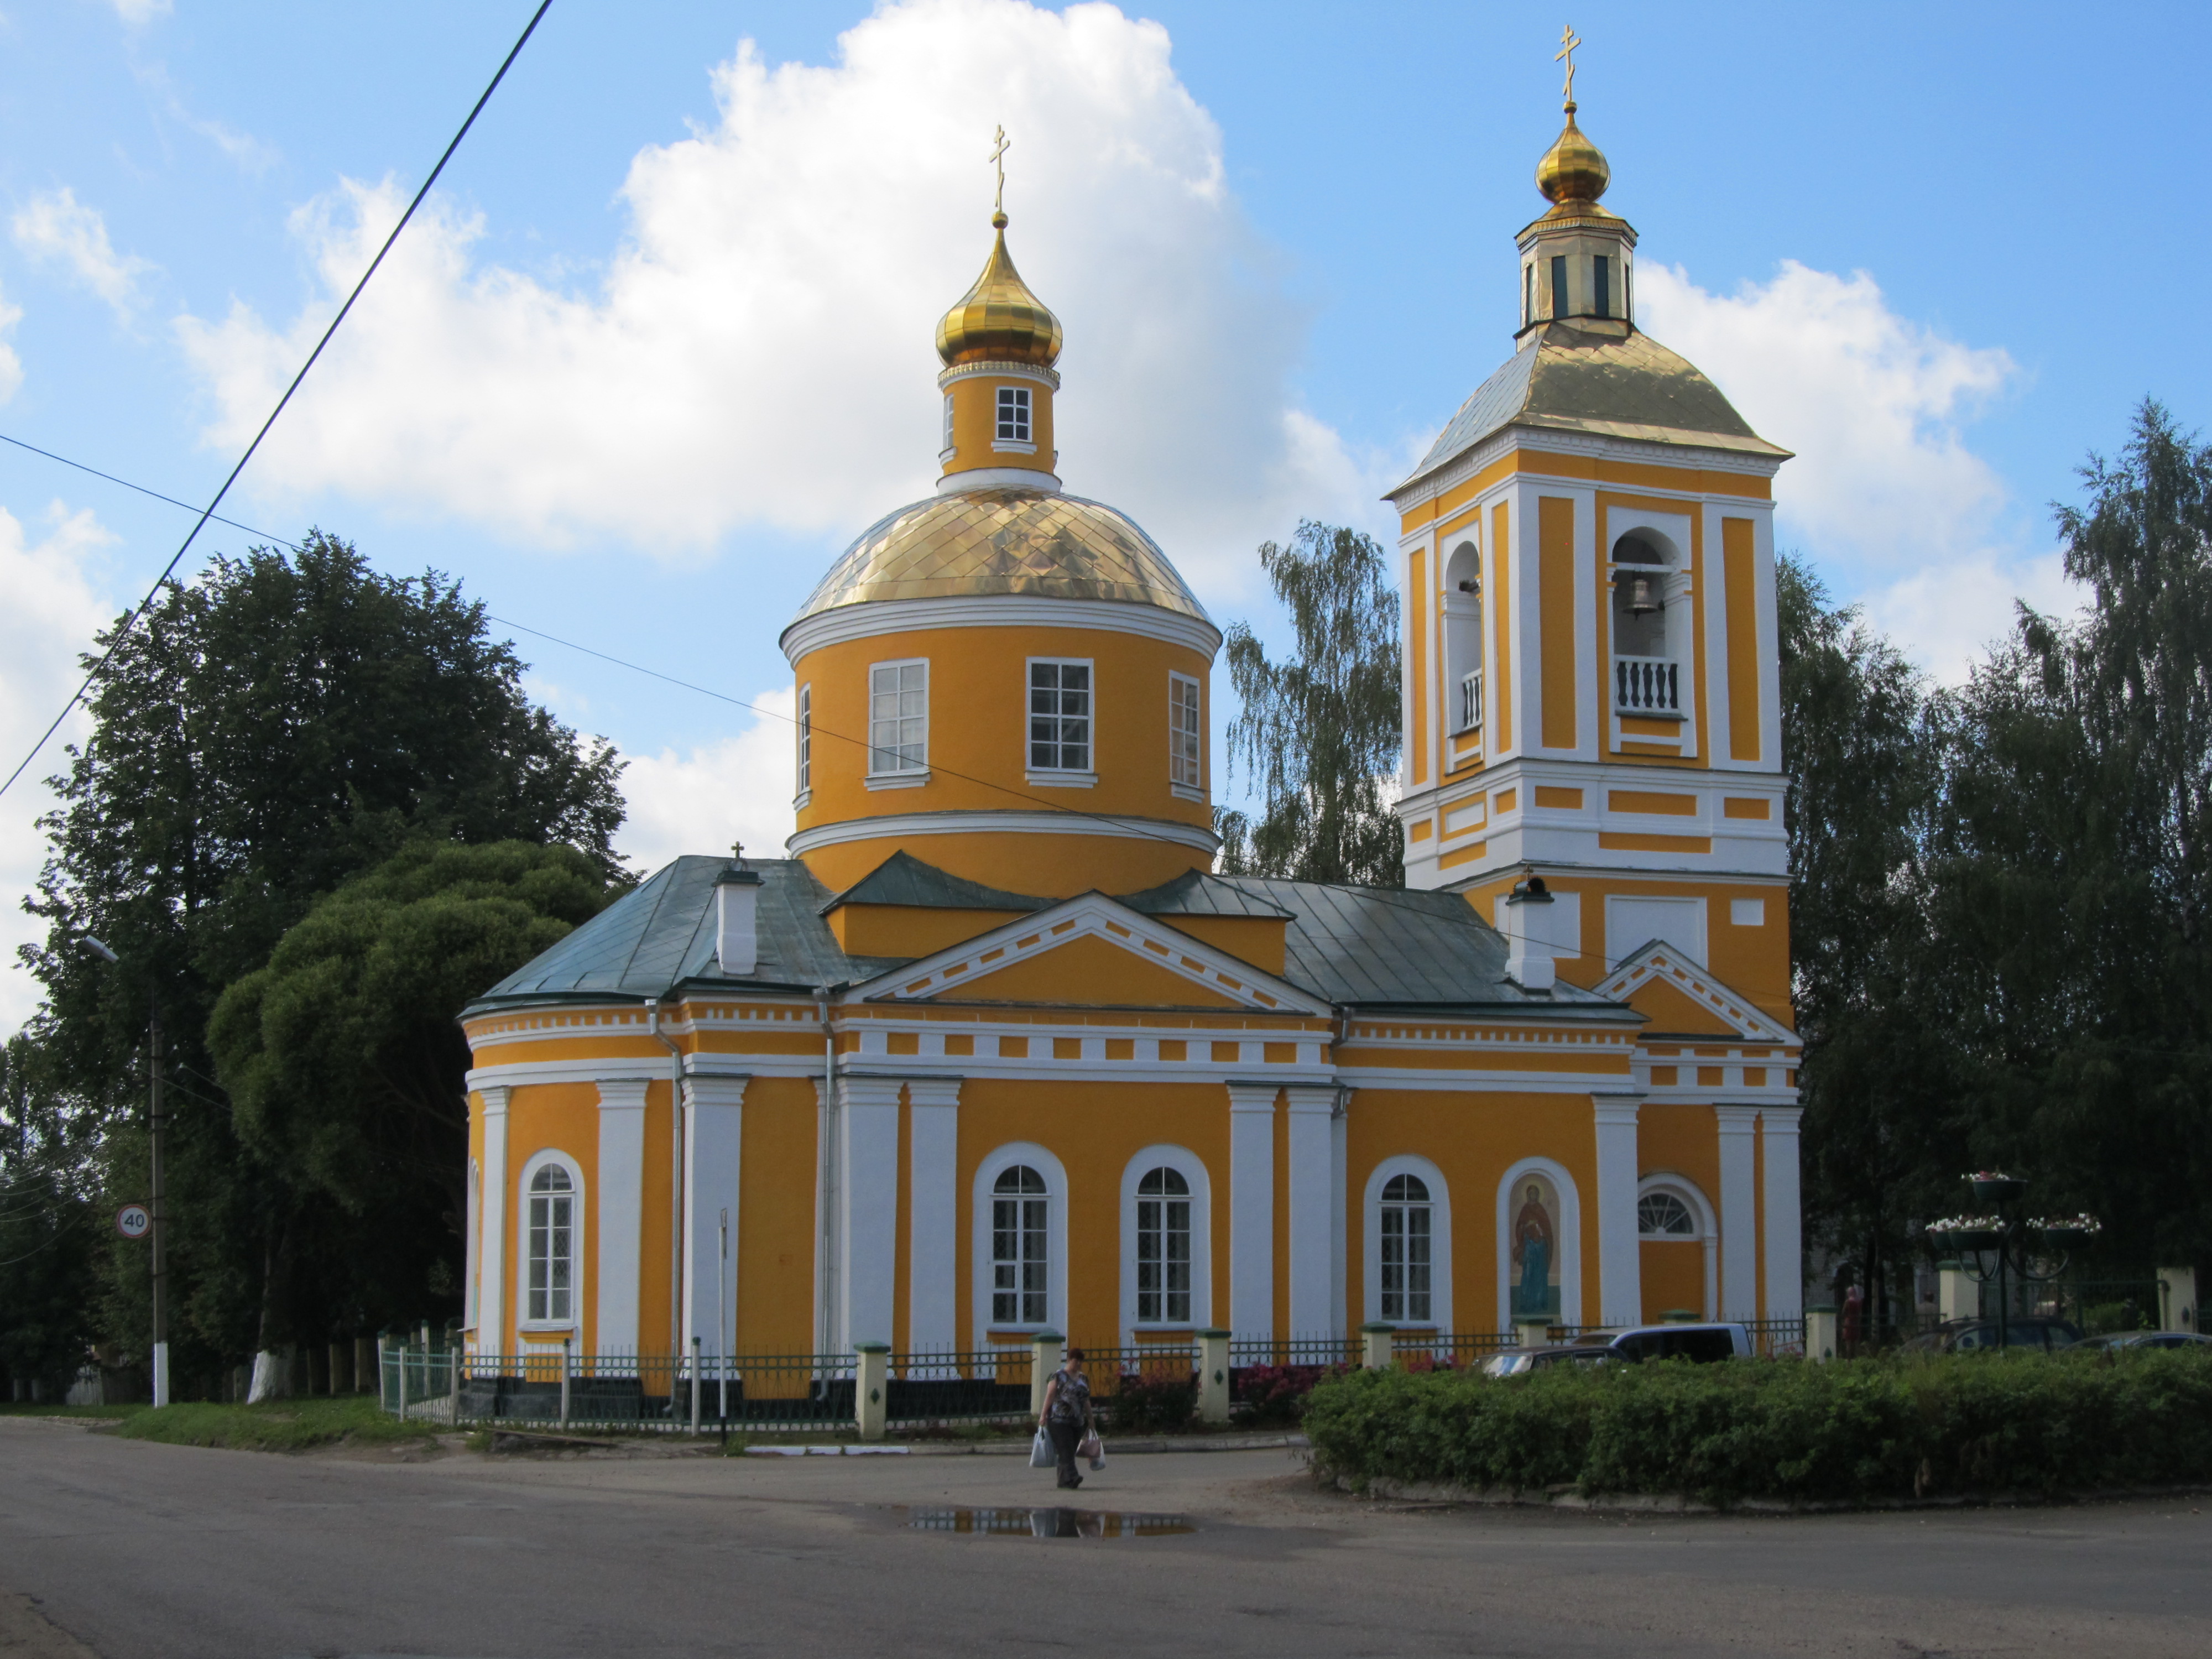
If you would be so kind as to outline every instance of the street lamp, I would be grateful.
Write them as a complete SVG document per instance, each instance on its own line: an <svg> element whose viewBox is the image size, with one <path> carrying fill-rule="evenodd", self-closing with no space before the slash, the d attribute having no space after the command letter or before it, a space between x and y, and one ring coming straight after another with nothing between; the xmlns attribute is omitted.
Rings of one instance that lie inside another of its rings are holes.
<svg viewBox="0 0 2212 1659"><path fill-rule="evenodd" d="M163 1099L162 1038L157 998L149 992L149 1240L152 1308L152 1388L154 1406L158 1409L170 1404L169 1354L167 1331L163 1160L166 1115ZM110 965L120 965L120 957L101 940L87 933L80 942Z"/></svg>
<svg viewBox="0 0 2212 1659"><path fill-rule="evenodd" d="M2045 1284L2063 1276L2073 1250L2090 1242L2101 1229L2100 1222L2087 1214L2057 1219L2020 1216L2016 1208L2027 1190L2025 1180L1997 1172L1979 1172L1966 1177L1978 1203L1994 1206L1994 1213L1954 1217L1929 1224L1925 1232L1948 1250L1958 1252L1969 1276L1981 1284L1994 1280L1998 1286L1997 1340L2001 1351L2008 1343L2010 1279L2016 1277L2024 1284ZM1987 1255L1995 1255L1994 1267L1984 1263Z"/></svg>

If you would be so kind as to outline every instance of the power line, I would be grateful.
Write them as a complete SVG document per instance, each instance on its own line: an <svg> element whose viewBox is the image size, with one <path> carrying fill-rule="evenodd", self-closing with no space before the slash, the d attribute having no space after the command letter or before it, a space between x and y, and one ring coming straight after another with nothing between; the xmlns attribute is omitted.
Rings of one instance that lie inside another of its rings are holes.
<svg viewBox="0 0 2212 1659"><path fill-rule="evenodd" d="M140 604L116 629L106 653L0 787L1 795L17 781L115 656L133 627L151 606L160 591L268 434L424 199L550 7L552 0L541 0L535 13L396 224L255 435Z"/></svg>
<svg viewBox="0 0 2212 1659"><path fill-rule="evenodd" d="M195 513L201 511L187 502L0 432L0 441L171 505ZM297 546L283 538L210 513L208 520L286 546Z"/></svg>

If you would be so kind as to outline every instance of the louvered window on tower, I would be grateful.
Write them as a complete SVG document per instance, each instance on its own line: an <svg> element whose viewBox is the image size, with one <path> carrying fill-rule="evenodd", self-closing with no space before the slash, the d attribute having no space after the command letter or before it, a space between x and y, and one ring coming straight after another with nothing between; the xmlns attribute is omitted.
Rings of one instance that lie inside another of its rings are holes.
<svg viewBox="0 0 2212 1659"><path fill-rule="evenodd" d="M1031 441L1031 393L1026 387L1000 387L997 393L997 435L998 440L1026 443Z"/></svg>
<svg viewBox="0 0 2212 1659"><path fill-rule="evenodd" d="M1567 317L1570 312L1569 295L1568 259L1564 255L1551 258L1551 285L1552 316L1556 319Z"/></svg>
<svg viewBox="0 0 2212 1659"><path fill-rule="evenodd" d="M1611 260L1606 256L1593 256L1592 308L1594 314L1601 318L1607 318L1612 314L1610 300L1611 289L1610 276Z"/></svg>
<svg viewBox="0 0 2212 1659"><path fill-rule="evenodd" d="M1091 665L1086 661L1032 660L1029 665L1030 768L1034 770L1088 772L1091 769Z"/></svg>

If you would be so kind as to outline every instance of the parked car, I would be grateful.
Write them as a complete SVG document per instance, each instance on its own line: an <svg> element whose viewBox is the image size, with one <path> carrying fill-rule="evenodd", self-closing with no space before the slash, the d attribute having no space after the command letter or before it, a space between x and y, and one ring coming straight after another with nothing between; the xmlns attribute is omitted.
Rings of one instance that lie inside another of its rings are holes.
<svg viewBox="0 0 2212 1659"><path fill-rule="evenodd" d="M1753 1356L1755 1352L1747 1326L1733 1322L1687 1323L1682 1322L1631 1328L1616 1332L1591 1332L1577 1340L1576 1347L1601 1350L1619 1360L1638 1363L1650 1359L1685 1358L1696 1363L1712 1363Z"/></svg>
<svg viewBox="0 0 2212 1659"><path fill-rule="evenodd" d="M2143 1332L2139 1331L2104 1334L2089 1338L2078 1346L2091 1348L2189 1349L2201 1352L2212 1350L2212 1338L2197 1333L2166 1331Z"/></svg>
<svg viewBox="0 0 2212 1659"><path fill-rule="evenodd" d="M2000 1326L1995 1319L1951 1320L1905 1342L1904 1352L1962 1352L1996 1349L2000 1344ZM2044 1316L2023 1316L2008 1320L2003 1334L2004 1347L2051 1350L2072 1346L2082 1340L2082 1332L2069 1321Z"/></svg>
<svg viewBox="0 0 2212 1659"><path fill-rule="evenodd" d="M1607 1348L1569 1346L1508 1349L1485 1359L1480 1369L1485 1376L1496 1376L1522 1375L1565 1363L1587 1368L1619 1362L1619 1358Z"/></svg>

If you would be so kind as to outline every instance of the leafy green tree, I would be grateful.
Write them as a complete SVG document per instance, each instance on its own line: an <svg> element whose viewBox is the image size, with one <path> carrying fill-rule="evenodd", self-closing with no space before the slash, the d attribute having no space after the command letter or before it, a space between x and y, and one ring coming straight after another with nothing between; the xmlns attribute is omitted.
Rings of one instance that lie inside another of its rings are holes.
<svg viewBox="0 0 2212 1659"><path fill-rule="evenodd" d="M604 741L586 742L528 701L512 647L490 638L482 609L440 574L393 578L372 570L350 545L319 532L295 552L261 550L214 562L191 583L169 583L123 642L88 699L94 732L56 784L63 803L46 821L51 852L31 908L49 924L46 944L22 953L47 994L31 1030L72 1109L100 1123L100 1158L125 1196L143 1197L143 1164L127 1127L143 1097L148 1016L159 1006L174 1085L169 1152L173 1361L181 1377L204 1372L252 1346L278 1267L301 1282L342 1281L352 1257L347 1237L292 1242L285 1260L275 1218L295 1208L296 1172L259 1157L239 1140L204 1039L207 1016L226 985L258 968L318 897L422 836L476 843L516 840L573 844L611 879L620 871L610 840L622 817L618 758ZM142 1342L143 1261L103 1243L111 1335ZM86 933L107 940L122 959L112 968L80 947Z"/></svg>
<svg viewBox="0 0 2212 1659"><path fill-rule="evenodd" d="M53 1085L44 1056L31 1039L19 1034L0 1048L0 1369L9 1381L36 1379L55 1388L72 1376L94 1335L93 1311L96 1289L92 1251L98 1225L97 1170L81 1122Z"/></svg>
<svg viewBox="0 0 2212 1659"><path fill-rule="evenodd" d="M1258 556L1277 597L1290 612L1296 645L1291 658L1276 663L1243 622L1231 623L1224 643L1231 684L1243 707L1226 733L1231 774L1242 762L1259 785L1263 809L1256 823L1233 811L1217 812L1224 872L1388 887L1402 885L1402 830L1384 795L1384 779L1397 765L1401 738L1398 599L1380 544L1352 529L1302 520L1289 546L1265 543Z"/></svg>
<svg viewBox="0 0 2212 1659"><path fill-rule="evenodd" d="M595 862L571 848L507 842L479 848L424 841L320 900L281 940L265 966L231 983L216 1003L207 1035L242 1139L253 1155L295 1174L295 1206L284 1225L303 1226L308 1205L335 1206L340 1231L355 1242L353 1297L371 1308L422 1296L432 1278L457 1285L466 1198L468 1049L454 1016L472 999L597 913L617 890Z"/></svg>

